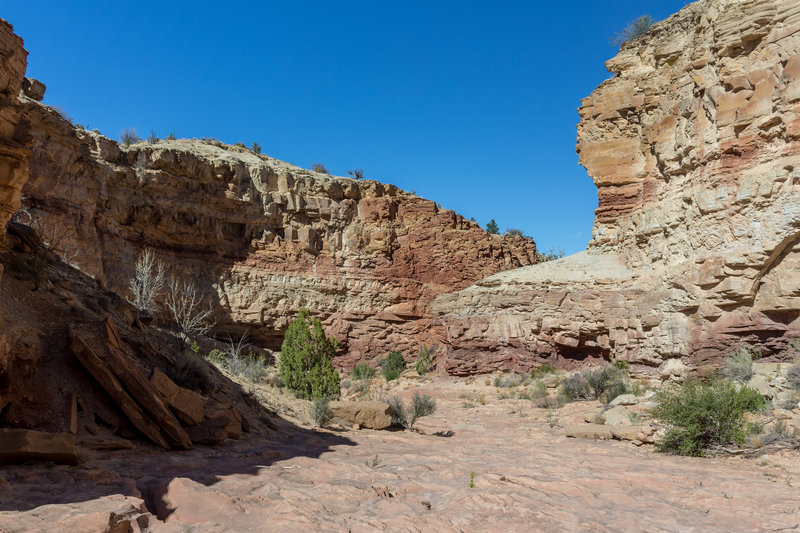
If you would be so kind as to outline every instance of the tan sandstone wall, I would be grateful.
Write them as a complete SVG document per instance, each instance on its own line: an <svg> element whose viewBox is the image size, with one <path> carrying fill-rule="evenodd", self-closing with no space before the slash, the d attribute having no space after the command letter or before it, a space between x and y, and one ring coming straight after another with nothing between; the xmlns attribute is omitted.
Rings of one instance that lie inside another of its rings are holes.
<svg viewBox="0 0 800 533"><path fill-rule="evenodd" d="M800 327L800 273L800 113L800 0L701 0L655 26L644 38L625 45L606 67L614 74L581 103L577 148L581 162L598 187L599 206L588 251L549 265L529 267L489 278L457 294L439 297L434 307L448 328L449 352L445 365L455 374L497 368L528 368L548 358L566 365L586 357L621 358L640 365L640 370L668 376L703 366L739 343L761 344L766 355L779 352Z"/></svg>
<svg viewBox="0 0 800 533"><path fill-rule="evenodd" d="M400 349L411 358L421 344L439 344L445 330L435 326L429 304L436 295L462 288L490 274L536 262L536 245L528 239L488 235L478 225L430 201L375 181L333 177L302 169L272 158L213 141L167 140L124 147L96 133L79 130L44 105L37 105L30 113L35 138L30 180L23 191L35 214L61 234L61 252L67 259L118 293L126 296L137 254L145 247L151 247L175 272L196 282L213 302L219 335L249 333L250 339L277 349L288 322L302 305L308 307L344 345L342 366Z"/></svg>

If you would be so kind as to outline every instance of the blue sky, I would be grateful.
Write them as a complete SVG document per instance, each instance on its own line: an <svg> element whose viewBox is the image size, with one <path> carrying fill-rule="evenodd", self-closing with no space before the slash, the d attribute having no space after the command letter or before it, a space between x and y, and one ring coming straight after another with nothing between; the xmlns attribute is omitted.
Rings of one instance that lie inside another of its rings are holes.
<svg viewBox="0 0 800 533"><path fill-rule="evenodd" d="M685 0L522 2L510 1L300 2L115 2L3 0L0 16L12 23L30 51L28 74L47 84L46 104L60 106L77 121L116 139L124 128L136 128L139 135L175 133L179 137L214 137L226 142L261 143L264 153L306 168L320 161L334 174L345 175L350 168L363 168L366 177L381 180L418 193L483 224L494 217L502 230L516 227L534 237L541 251L560 246L569 254L586 248L597 203L596 188L576 159L575 141L579 102L609 75L603 63L617 52L608 39L642 13L661 20L685 6Z"/></svg>

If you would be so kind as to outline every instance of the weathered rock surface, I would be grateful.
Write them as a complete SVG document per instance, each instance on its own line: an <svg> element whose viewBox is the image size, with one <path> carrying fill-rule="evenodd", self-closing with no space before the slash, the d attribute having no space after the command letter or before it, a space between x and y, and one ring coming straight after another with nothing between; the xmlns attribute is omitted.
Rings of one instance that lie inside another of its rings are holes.
<svg viewBox="0 0 800 533"><path fill-rule="evenodd" d="M620 358L633 363L635 371L679 379L685 370L706 366L739 342L762 344L764 356L781 351L790 337L800 335L800 83L800 1L701 0L655 26L646 36L626 44L606 66L615 74L582 102L577 148L581 161L598 187L599 205L588 251L549 264L532 266L490 277L460 292L440 296L433 306L448 328L447 370L457 374L505 369L528 369L547 359L566 366L586 357Z"/></svg>
<svg viewBox="0 0 800 533"><path fill-rule="evenodd" d="M4 20L0 19L0 227L4 228L11 217L18 209L20 204L20 192L28 176L28 163L31 156L30 143L30 125L24 115L25 106L18 100L22 89L27 63L27 52L23 47L22 39L13 33L13 27ZM5 240L4 231L0 239Z"/></svg>
<svg viewBox="0 0 800 533"><path fill-rule="evenodd" d="M431 344L446 333L436 326L429 305L434 296L460 288L495 272L536 262L535 244L526 238L489 235L476 224L429 201L376 181L341 178L308 171L263 155L214 141L172 140L123 146L96 133L78 130L46 106L30 101L34 140L31 175L24 192L36 215L65 234L60 247L72 262L123 296L127 296L136 258L144 247L152 248L171 270L198 283L212 304L220 332L249 330L251 339L277 350L288 322L302 305L324 319L328 333L336 335L348 355L341 365L396 349L415 355L420 343Z"/></svg>
<svg viewBox="0 0 800 533"><path fill-rule="evenodd" d="M548 410L526 407L526 418L510 413L508 400L496 401L491 388L447 378L420 386L419 392L434 394L438 411L417 421L418 432L313 431L296 428L269 435L254 435L213 448L198 448L169 456L147 449L91 454L80 468L14 467L5 470L0 483L0 530L108 532L111 515L146 520L150 531L408 531L714 531L789 531L800 522L795 486L800 470L795 452L764 463L738 458L691 458L660 454L636 446L633 426L599 426L627 439L590 440L564 437L564 429L548 424ZM461 394L467 391L486 393L487 403L465 410ZM570 409L585 409L581 402L559 409L566 423ZM106 522L95 518L104 510ZM150 515L140 506L146 500ZM473 471L475 487L468 487Z"/></svg>
<svg viewBox="0 0 800 533"><path fill-rule="evenodd" d="M30 460L47 461L58 463L77 464L77 454L73 435L68 433L52 433L23 429L0 428L0 464L18 463Z"/></svg>
<svg viewBox="0 0 800 533"><path fill-rule="evenodd" d="M333 413L335 418L341 419L352 424L356 424L363 428L374 429L378 430L387 428L391 425L392 417L392 412L390 407L386 402L368 401L330 401L329 406Z"/></svg>

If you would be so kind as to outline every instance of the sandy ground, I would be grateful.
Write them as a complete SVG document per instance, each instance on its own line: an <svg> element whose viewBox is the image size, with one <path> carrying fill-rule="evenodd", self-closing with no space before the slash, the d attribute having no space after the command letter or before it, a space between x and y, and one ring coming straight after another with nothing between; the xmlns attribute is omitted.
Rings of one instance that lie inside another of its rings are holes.
<svg viewBox="0 0 800 533"><path fill-rule="evenodd" d="M222 445L166 454L143 446L128 451L82 451L84 461L79 467L28 465L5 467L0 482L0 531L131 531L130 524L144 531L679 531L783 531L800 529L800 469L796 453L757 458L682 458L655 453L650 445L638 447L626 442L577 440L564 437L564 428L551 425L547 410L534 408L528 400L497 400L498 391L479 380L438 379L403 384L404 397L418 389L437 398L438 412L417 422L418 432L339 429L316 431L290 419L270 435L254 435ZM557 423L577 422L593 404L583 402L561 408ZM464 395L483 393L487 404L464 408ZM110 527L126 515L139 518L118 527Z"/></svg>

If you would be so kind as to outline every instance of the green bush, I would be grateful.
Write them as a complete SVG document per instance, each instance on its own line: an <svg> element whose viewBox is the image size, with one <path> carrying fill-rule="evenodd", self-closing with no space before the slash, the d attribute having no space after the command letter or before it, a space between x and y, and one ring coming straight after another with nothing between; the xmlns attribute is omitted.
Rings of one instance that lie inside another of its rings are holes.
<svg viewBox="0 0 800 533"><path fill-rule="evenodd" d="M690 381L677 388L663 389L656 396L657 405L652 411L653 417L670 427L666 433L656 444L657 449L662 452L694 456L703 455L704 451L715 445L742 445L748 432L743 419L743 413L757 411L765 405L766 401L756 390L746 387L737 388L735 384L728 380L720 380L707 385L696 381Z"/></svg>
<svg viewBox="0 0 800 533"><path fill-rule="evenodd" d="M486 231L491 234L499 234L499 227L493 218L487 223L486 227Z"/></svg>
<svg viewBox="0 0 800 533"><path fill-rule="evenodd" d="M338 347L338 343L335 338L330 338L326 336L319 319L309 320L309 312L304 308L299 311L297 318L291 322L282 342L279 370L280 375L286 386L301 398L307 399L325 396L335 398L340 397L339 373L333 368L332 359Z"/></svg>
<svg viewBox="0 0 800 533"><path fill-rule="evenodd" d="M434 413L436 408L435 402L429 395L420 396L419 393L415 393L410 406L406 407L396 396L388 401L392 411L392 423L402 425L406 430L411 430L415 422L420 418Z"/></svg>
<svg viewBox="0 0 800 533"><path fill-rule="evenodd" d="M427 373L431 370L433 365L432 358L435 348L427 348L421 345L419 352L417 360L415 364L415 369L420 376L421 376Z"/></svg>
<svg viewBox="0 0 800 533"><path fill-rule="evenodd" d="M388 354L386 359L382 365L382 372L387 381L391 381L398 378L400 374L406 367L406 363L403 357L402 353L396 351Z"/></svg>
<svg viewBox="0 0 800 533"><path fill-rule="evenodd" d="M592 392L593 397L597 399L601 398L612 386L618 389L621 383L623 386L624 372L612 365L604 365L600 367L587 369L581 373L584 377Z"/></svg>

